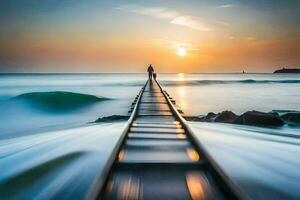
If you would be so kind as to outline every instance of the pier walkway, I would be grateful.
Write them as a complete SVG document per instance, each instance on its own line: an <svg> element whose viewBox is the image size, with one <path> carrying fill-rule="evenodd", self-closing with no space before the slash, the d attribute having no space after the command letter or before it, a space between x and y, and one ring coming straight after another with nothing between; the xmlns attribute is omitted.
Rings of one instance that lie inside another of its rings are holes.
<svg viewBox="0 0 300 200"><path fill-rule="evenodd" d="M246 199L208 155L199 142L194 138L193 134L180 114L175 106L175 102L170 98L167 92L163 91L159 83L154 80L146 83L133 103L132 113L127 126L120 141L116 147L111 160L108 164L106 171L91 190L87 199L132 200L144 199L147 200L191 199L195 200L210 199Z"/></svg>

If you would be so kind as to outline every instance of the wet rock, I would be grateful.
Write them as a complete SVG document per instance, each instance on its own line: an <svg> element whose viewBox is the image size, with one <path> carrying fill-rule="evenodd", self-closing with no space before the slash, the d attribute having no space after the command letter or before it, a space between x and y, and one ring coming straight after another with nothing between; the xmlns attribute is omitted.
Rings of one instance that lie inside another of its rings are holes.
<svg viewBox="0 0 300 200"><path fill-rule="evenodd" d="M216 122L231 123L236 120L238 116L234 113L231 111L224 111L222 112L217 114L214 120Z"/></svg>
<svg viewBox="0 0 300 200"><path fill-rule="evenodd" d="M212 112L210 112L205 116L184 116L184 117L187 121L191 121L206 122L213 122L215 118L218 115Z"/></svg>
<svg viewBox="0 0 300 200"><path fill-rule="evenodd" d="M281 116L281 120L282 119L287 123L290 125L300 125L300 112L291 112L293 113L288 113Z"/></svg>
<svg viewBox="0 0 300 200"><path fill-rule="evenodd" d="M184 116L185 120L190 121L205 122L204 118L206 117L191 116Z"/></svg>
<svg viewBox="0 0 300 200"><path fill-rule="evenodd" d="M112 115L110 116L103 117L96 119L98 120L93 121L96 123L101 122L111 122L121 120L128 120L129 118L129 116L116 115Z"/></svg>
<svg viewBox="0 0 300 200"><path fill-rule="evenodd" d="M280 117L279 113L274 111L270 111L272 112L268 112L268 113L278 117Z"/></svg>
<svg viewBox="0 0 300 200"><path fill-rule="evenodd" d="M217 116L218 115L212 112L209 112L204 118L205 120L210 122L215 121L215 119Z"/></svg>
<svg viewBox="0 0 300 200"><path fill-rule="evenodd" d="M284 123L284 121L277 116L273 114L263 112L255 111L249 111L236 118L236 120L232 121L237 124L249 125L260 126L282 126Z"/></svg>

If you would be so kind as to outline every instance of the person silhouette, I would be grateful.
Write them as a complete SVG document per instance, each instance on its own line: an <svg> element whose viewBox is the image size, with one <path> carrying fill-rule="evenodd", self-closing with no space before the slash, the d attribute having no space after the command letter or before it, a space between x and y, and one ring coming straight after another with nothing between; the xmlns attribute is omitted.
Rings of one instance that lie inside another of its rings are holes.
<svg viewBox="0 0 300 200"><path fill-rule="evenodd" d="M147 70L148 74L149 80L152 81L152 78L154 70L151 64L150 64Z"/></svg>

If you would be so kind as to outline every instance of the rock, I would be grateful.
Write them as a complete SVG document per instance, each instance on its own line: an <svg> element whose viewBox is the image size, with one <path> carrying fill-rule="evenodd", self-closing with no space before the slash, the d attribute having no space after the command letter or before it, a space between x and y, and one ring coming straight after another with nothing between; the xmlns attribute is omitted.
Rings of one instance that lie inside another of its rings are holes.
<svg viewBox="0 0 300 200"><path fill-rule="evenodd" d="M214 112L210 112L203 118L207 121L211 121L210 122L214 121L217 115L218 114L212 113Z"/></svg>
<svg viewBox="0 0 300 200"><path fill-rule="evenodd" d="M129 118L129 116L116 115L112 115L110 116L103 117L96 119L98 120L93 121L96 123L101 122L109 122L121 120L128 120Z"/></svg>
<svg viewBox="0 0 300 200"><path fill-rule="evenodd" d="M204 118L206 117L191 116L184 116L185 120L190 121L196 121L201 122L205 122Z"/></svg>
<svg viewBox="0 0 300 200"><path fill-rule="evenodd" d="M300 112L291 112L293 113L288 113L281 116L282 121L283 120L290 125L299 124L300 124Z"/></svg>
<svg viewBox="0 0 300 200"><path fill-rule="evenodd" d="M224 111L222 112L217 114L214 120L216 122L231 123L235 120L236 120L238 116L234 113L231 111Z"/></svg>
<svg viewBox="0 0 300 200"><path fill-rule="evenodd" d="M237 118L237 119L233 121L233 123L246 125L263 126L282 126L284 123L284 121L277 116L273 114L256 111L249 111L245 113L238 117Z"/></svg>
<svg viewBox="0 0 300 200"><path fill-rule="evenodd" d="M278 112L272 111L270 112L268 112L268 113L278 117L280 116Z"/></svg>
<svg viewBox="0 0 300 200"><path fill-rule="evenodd" d="M215 117L218 115L214 114L216 113L210 112L205 116L184 116L184 118L188 121L192 121L207 122L213 122Z"/></svg>

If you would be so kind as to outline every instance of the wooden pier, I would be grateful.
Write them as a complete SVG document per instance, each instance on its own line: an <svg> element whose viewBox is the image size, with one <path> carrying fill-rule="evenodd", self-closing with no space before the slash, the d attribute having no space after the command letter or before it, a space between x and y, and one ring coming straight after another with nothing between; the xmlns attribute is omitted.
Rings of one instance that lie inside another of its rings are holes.
<svg viewBox="0 0 300 200"><path fill-rule="evenodd" d="M138 95L133 104L132 113L127 125L106 168L88 194L87 199L130 200L160 200L176 199L181 200L190 199L194 200L211 199L249 199L239 190L238 186L234 185L204 149L199 141L195 138L193 133L175 106L175 101L170 98L167 92L163 91L157 80L147 82Z"/></svg>

